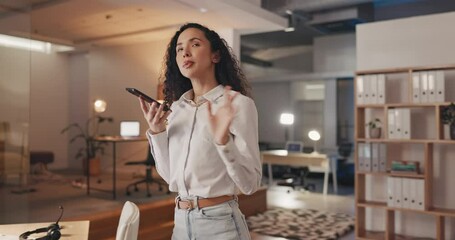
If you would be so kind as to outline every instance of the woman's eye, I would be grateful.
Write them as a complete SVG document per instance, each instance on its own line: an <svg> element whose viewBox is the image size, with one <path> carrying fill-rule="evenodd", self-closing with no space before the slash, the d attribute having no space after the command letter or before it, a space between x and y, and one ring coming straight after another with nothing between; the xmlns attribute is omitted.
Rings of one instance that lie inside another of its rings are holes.
<svg viewBox="0 0 455 240"><path fill-rule="evenodd" d="M182 51L184 49L182 48L178 48L177 51L178 52Z"/></svg>
<svg viewBox="0 0 455 240"><path fill-rule="evenodd" d="M191 46L195 47L196 46L200 46L200 44L199 43L195 43Z"/></svg>

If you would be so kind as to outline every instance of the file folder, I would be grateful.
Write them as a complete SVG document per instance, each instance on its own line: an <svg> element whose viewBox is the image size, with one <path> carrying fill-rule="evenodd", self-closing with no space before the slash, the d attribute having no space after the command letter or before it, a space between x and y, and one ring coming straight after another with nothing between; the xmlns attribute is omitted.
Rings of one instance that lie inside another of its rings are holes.
<svg viewBox="0 0 455 240"><path fill-rule="evenodd" d="M394 178L392 177L387 177L387 206L389 207L393 207L395 206L394 191Z"/></svg>
<svg viewBox="0 0 455 240"><path fill-rule="evenodd" d="M402 207L405 208L409 209L412 208L411 205L411 182L413 179L406 178L402 178Z"/></svg>
<svg viewBox="0 0 455 240"><path fill-rule="evenodd" d="M419 179L415 180L417 183L417 209L420 210L425 210L425 183L423 179Z"/></svg>
<svg viewBox="0 0 455 240"><path fill-rule="evenodd" d="M391 139L395 139L397 138L396 129L395 113L395 109L389 109L388 112L388 138Z"/></svg>
<svg viewBox="0 0 455 240"><path fill-rule="evenodd" d="M402 178L394 178L393 185L394 193L394 199L395 199L394 203L394 207L398 208L402 208L402 190L403 192L402 183Z"/></svg>
<svg viewBox="0 0 455 240"><path fill-rule="evenodd" d="M364 171L367 172L371 172L372 168L372 164L371 149L371 143L365 143L364 146Z"/></svg>
<svg viewBox="0 0 455 240"><path fill-rule="evenodd" d="M414 72L412 75L412 95L413 97L412 102L415 103L419 103L421 102L420 97L420 77L420 73L418 72Z"/></svg>
<svg viewBox="0 0 455 240"><path fill-rule="evenodd" d="M379 74L377 80L377 103L380 104L384 104L386 100L386 75L384 74Z"/></svg>
<svg viewBox="0 0 455 240"><path fill-rule="evenodd" d="M377 79L378 75L369 75L369 79L370 95L370 103L373 104L377 104L378 102L378 94L377 96L378 90L378 81Z"/></svg>
<svg viewBox="0 0 455 240"><path fill-rule="evenodd" d="M420 72L420 78L421 82L420 87L421 91L420 100L421 103L427 103L428 101L428 73L427 71L424 71Z"/></svg>
<svg viewBox="0 0 455 240"><path fill-rule="evenodd" d="M371 146L372 159L371 163L372 167L372 172L379 172L379 143L372 143Z"/></svg>
<svg viewBox="0 0 455 240"><path fill-rule="evenodd" d="M400 127L402 131L401 132L401 138L404 139L410 139L411 137L411 118L410 116L411 112L409 108L402 108L396 110L401 112L399 113L401 120Z"/></svg>
<svg viewBox="0 0 455 240"><path fill-rule="evenodd" d="M434 71L429 71L428 74L428 102L431 103L432 103L436 102L436 72Z"/></svg>
<svg viewBox="0 0 455 240"><path fill-rule="evenodd" d="M445 78L444 71L436 71L436 97L435 101L438 102L445 102Z"/></svg>
<svg viewBox="0 0 455 240"><path fill-rule="evenodd" d="M412 209L418 209L418 202L417 198L418 192L417 188L418 182L417 184L417 179L411 179L409 183L410 187L410 200L409 207Z"/></svg>
<svg viewBox="0 0 455 240"><path fill-rule="evenodd" d="M379 172L386 172L387 170L387 145L384 143L380 143L379 146Z"/></svg>
<svg viewBox="0 0 455 240"><path fill-rule="evenodd" d="M356 90L357 92L356 97L357 105L361 105L365 103L364 98L364 77L362 76L358 76L356 80Z"/></svg>
<svg viewBox="0 0 455 240"><path fill-rule="evenodd" d="M398 139L402 139L403 137L403 125L402 127L403 122L402 115L402 111L399 109L394 109L395 121L395 138Z"/></svg>
<svg viewBox="0 0 455 240"><path fill-rule="evenodd" d="M364 159L364 143L358 143L358 171L363 172L365 171L364 164L365 160Z"/></svg>

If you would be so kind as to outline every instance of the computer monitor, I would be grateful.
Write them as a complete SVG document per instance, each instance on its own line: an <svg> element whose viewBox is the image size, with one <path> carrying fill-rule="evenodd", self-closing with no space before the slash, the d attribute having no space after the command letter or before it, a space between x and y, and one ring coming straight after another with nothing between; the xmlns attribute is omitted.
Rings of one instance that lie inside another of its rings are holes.
<svg viewBox="0 0 455 240"><path fill-rule="evenodd" d="M120 136L125 137L130 137L139 136L140 134L140 125L139 121L121 121L120 124Z"/></svg>
<svg viewBox="0 0 455 240"><path fill-rule="evenodd" d="M287 151L292 152L302 152L303 148L303 142L299 141L288 141L287 143L286 141L286 145L285 147Z"/></svg>

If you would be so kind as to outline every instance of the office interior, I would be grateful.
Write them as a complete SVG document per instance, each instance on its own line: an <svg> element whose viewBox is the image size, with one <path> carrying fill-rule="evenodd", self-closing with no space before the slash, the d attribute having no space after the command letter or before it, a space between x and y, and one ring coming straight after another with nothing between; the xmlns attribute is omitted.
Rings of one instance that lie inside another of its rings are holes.
<svg viewBox="0 0 455 240"><path fill-rule="evenodd" d="M143 188L129 196L125 194L124 187L145 173L144 166L125 166L125 162L145 160L148 147L146 141L120 143L116 145L117 198L113 201L112 194L94 191L87 196L82 159L75 157L85 142L70 140L79 132L74 128L62 134L64 128L74 123L96 129L98 135L118 136L121 121L139 121L141 134L148 130L137 99L126 91L125 87L134 87L159 100L162 60L170 38L182 23L197 22L214 29L227 41L238 58L251 86L259 117L259 145L262 150L284 149L287 141L303 142L303 152L310 153L316 150L336 160L339 191L334 191L330 177L328 195L322 195L323 174L310 172L305 180L317 184L314 190L292 189L267 182L267 166L264 164L264 186L267 190L268 207L305 208L344 212L356 217L355 164L355 93L354 80L358 71L454 65L455 2L440 0L352 0L309 1L251 0L204 0L140 1L105 0L87 1L35 0L30 1L0 1L0 121L1 125L0 151L2 163L0 175L0 224L54 221L59 205L66 203L66 209L76 208L79 203L85 204L82 208L65 214L72 217L117 209L127 200L143 204L176 196L152 186L152 197L145 196ZM435 227L433 216L414 213L394 217L408 223L394 227L397 233L409 236L434 238ZM433 183L438 190L433 202L450 208L455 197L447 185L452 181L450 171L453 164L447 163ZM113 145L103 144L104 152L99 154L101 174L92 178L94 186L110 187L113 169ZM385 215L373 209L366 212L366 228L374 230L385 229ZM29 164L32 151L52 153L52 163ZM445 235L448 240L455 237L453 219L446 221ZM291 112L294 121L288 125L280 123L280 115ZM94 106L95 100L101 100L107 105L104 112L96 112ZM386 184L373 178L364 184L376 187ZM317 129L321 138L314 142L307 133ZM283 166L273 168L274 174L281 175L290 168ZM12 165L7 164L8 152L18 157ZM254 234L252 239L284 239ZM358 239L353 231L339 239ZM373 187L367 191L368 198L378 196ZM421 150L410 147L411 154L422 154ZM454 157L449 143L446 155ZM98 117L113 119L100 122Z"/></svg>

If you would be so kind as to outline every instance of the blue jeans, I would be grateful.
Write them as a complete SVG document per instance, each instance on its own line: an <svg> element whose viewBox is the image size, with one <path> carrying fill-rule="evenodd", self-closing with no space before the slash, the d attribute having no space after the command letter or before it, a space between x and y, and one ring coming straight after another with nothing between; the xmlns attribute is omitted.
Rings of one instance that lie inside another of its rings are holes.
<svg viewBox="0 0 455 240"><path fill-rule="evenodd" d="M249 240L251 239L244 215L240 212L237 200L231 200L224 203L200 209L197 207L189 211L188 210L175 208L174 221L174 226L172 240Z"/></svg>

